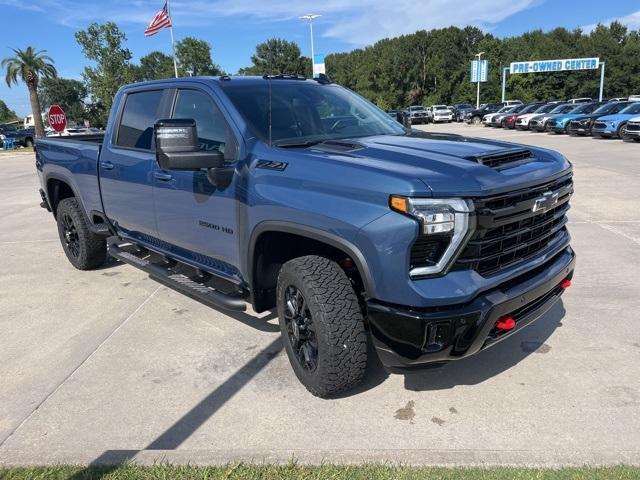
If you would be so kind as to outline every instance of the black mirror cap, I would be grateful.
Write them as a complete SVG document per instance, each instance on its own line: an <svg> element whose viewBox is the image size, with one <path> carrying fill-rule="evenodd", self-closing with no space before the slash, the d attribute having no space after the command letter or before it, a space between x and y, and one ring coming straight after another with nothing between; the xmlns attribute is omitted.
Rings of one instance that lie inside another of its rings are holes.
<svg viewBox="0 0 640 480"><path fill-rule="evenodd" d="M192 119L164 119L156 122L154 129L156 145L156 154L158 163L163 170L199 170L203 168L219 168L224 166L224 154L218 150L210 151L201 151L198 137L196 121Z"/></svg>

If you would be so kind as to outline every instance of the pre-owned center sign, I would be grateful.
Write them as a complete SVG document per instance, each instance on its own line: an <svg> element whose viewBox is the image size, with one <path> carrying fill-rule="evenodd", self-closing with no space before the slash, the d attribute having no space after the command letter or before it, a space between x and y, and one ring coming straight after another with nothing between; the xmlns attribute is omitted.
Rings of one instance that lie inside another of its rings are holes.
<svg viewBox="0 0 640 480"><path fill-rule="evenodd" d="M592 58L561 59L555 60L544 60L521 62L512 62L510 65L510 74L536 73L553 72L575 70L595 70L599 68L600 62L598 57Z"/></svg>

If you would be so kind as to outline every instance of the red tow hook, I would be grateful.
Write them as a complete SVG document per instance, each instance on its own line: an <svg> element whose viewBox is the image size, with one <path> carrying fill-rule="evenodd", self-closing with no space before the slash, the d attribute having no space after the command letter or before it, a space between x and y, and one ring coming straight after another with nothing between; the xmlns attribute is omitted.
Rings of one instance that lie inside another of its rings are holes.
<svg viewBox="0 0 640 480"><path fill-rule="evenodd" d="M572 284L571 280L567 279L565 279L561 281L559 286L563 289L565 289L569 288Z"/></svg>
<svg viewBox="0 0 640 480"><path fill-rule="evenodd" d="M516 322L511 316L507 316L502 318L496 322L495 327L500 330L507 331L511 330L516 327Z"/></svg>

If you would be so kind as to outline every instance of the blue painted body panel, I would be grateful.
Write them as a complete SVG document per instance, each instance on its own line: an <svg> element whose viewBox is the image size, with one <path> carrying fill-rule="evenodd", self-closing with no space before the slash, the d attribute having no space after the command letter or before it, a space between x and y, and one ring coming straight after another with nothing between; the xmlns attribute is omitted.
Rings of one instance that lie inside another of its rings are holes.
<svg viewBox="0 0 640 480"><path fill-rule="evenodd" d="M274 148L256 138L224 93L217 78L195 78L143 83L121 89L115 98L100 158L97 146L84 146L71 142L64 147L54 140L39 141L38 147L44 166L42 177L44 183L51 173L66 178L80 196L86 211L97 210L105 213L127 237L194 265L250 287L251 267L248 263L253 233L263 225L280 222L309 229L342 239L357 250L365 260L371 274L368 296L389 303L419 306L449 305L463 303L515 276L539 266L545 259L544 255L486 279L473 271L454 272L442 277L411 281L408 271L410 249L418 234L418 225L415 220L391 211L388 206L389 194L423 197L477 197L497 194L542 183L569 170L570 163L556 152L529 146L538 160L503 170L496 170L466 158L521 146L504 142L451 135L434 135L427 138L404 136L376 136L356 139L362 148L343 153L316 148L292 149ZM155 88L197 88L211 94L225 116L240 148L231 186L221 190L209 183L204 172L162 172L152 153L115 148L112 143L118 108L126 92L151 86ZM259 159L288 163L285 170L256 168ZM155 179L155 172L172 174L169 181ZM105 161L115 165L108 172L97 167ZM261 82L265 79L234 79L230 81Z"/></svg>

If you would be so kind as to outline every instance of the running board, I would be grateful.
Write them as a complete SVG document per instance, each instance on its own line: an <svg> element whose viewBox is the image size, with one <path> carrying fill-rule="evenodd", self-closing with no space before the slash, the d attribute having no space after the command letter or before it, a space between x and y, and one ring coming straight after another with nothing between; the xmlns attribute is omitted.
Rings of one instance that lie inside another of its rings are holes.
<svg viewBox="0 0 640 480"><path fill-rule="evenodd" d="M145 272L153 279L198 301L210 307L236 311L246 311L246 301L242 296L225 294L191 277L172 270L171 266L164 262L153 262L124 249L116 241L110 240L108 244L108 253L116 259L133 266Z"/></svg>

